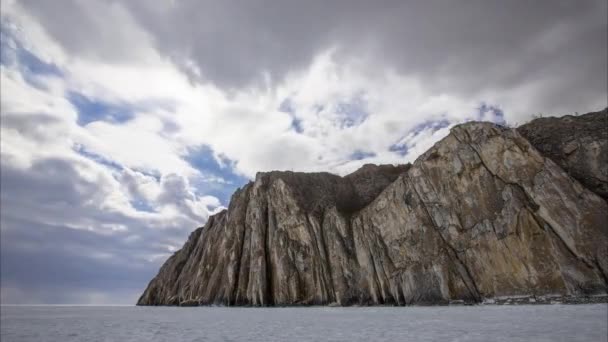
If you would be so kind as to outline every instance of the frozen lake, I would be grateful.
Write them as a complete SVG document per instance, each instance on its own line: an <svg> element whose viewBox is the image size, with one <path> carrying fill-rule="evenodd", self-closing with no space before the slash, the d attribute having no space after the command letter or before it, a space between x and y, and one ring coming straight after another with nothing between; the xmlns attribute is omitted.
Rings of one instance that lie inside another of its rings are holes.
<svg viewBox="0 0 608 342"><path fill-rule="evenodd" d="M169 307L97 307L57 306L1 307L1 342L24 341L258 341L440 341L607 341L608 304L591 304L586 305L546 305L445 307L360 307L338 308L315 307L301 308L235 308L213 307L177 308Z"/></svg>

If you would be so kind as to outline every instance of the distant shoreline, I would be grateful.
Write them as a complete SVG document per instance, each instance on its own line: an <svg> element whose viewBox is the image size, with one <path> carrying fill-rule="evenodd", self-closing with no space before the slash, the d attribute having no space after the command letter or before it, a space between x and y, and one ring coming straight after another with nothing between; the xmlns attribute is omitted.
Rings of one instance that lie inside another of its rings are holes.
<svg viewBox="0 0 608 342"><path fill-rule="evenodd" d="M431 307L436 306L440 307L451 306L475 306L530 305L575 305L598 304L608 303L608 294L584 296L561 296L557 295L549 296L520 296L489 298L485 299L481 302L467 302L459 300L455 300L448 302L426 303L420 303L404 305L398 305L388 304L380 305L376 304L372 305L359 304L351 305L340 305L336 304L318 305L313 304L311 305L300 304L288 305L274 305L264 306L242 305L201 304L191 303L185 303L181 305L144 305L138 304L134 306L149 307L214 307L237 308L296 308L315 307L338 308L361 307L361 308L370 307Z"/></svg>
<svg viewBox="0 0 608 342"><path fill-rule="evenodd" d="M404 305L394 305L390 304L380 305L338 305L334 304L322 305L306 305L302 304L288 305L259 306L245 305L234 305L196 304L174 305L149 305L127 304L0 304L0 307L210 307L233 308L307 308L311 307L328 308L355 308L414 307L424 307L471 306L491 306L514 305L577 305L600 304L608 303L608 294L584 296L577 297L573 296L515 296L509 297L489 298L477 303L455 300L448 303L420 303Z"/></svg>

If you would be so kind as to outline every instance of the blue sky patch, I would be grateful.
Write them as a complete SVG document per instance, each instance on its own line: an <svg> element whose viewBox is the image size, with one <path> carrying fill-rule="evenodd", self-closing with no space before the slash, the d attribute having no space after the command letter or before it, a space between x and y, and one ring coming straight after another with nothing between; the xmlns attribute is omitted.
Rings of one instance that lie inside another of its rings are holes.
<svg viewBox="0 0 608 342"><path fill-rule="evenodd" d="M339 120L339 127L342 129L357 126L364 122L369 115L369 114L366 110L366 105L364 101L358 96L353 98L351 102L340 102L336 107L336 114L338 114Z"/></svg>
<svg viewBox="0 0 608 342"><path fill-rule="evenodd" d="M236 163L224 156L220 155L221 164L215 159L213 150L208 145L203 145L193 150L184 158L190 165L200 171L204 179L196 180L193 182L198 194L203 195L210 195L218 198L223 205L227 205L233 192L238 188L247 183L249 179L236 173ZM213 178L214 177L221 178L225 182L211 181L204 178Z"/></svg>
<svg viewBox="0 0 608 342"><path fill-rule="evenodd" d="M292 119L291 126L291 127L295 132L299 133L303 133L304 131L302 124L302 120L296 117L295 112L295 108L294 108L292 100L289 98L285 98L281 103L278 109L281 113L282 112L289 114Z"/></svg>
<svg viewBox="0 0 608 342"><path fill-rule="evenodd" d="M52 76L61 77L63 74L59 67L51 63L47 63L26 49L25 49L12 30L8 25L3 23L0 27L0 64L13 67L17 67L22 76L26 82L35 87L40 88L42 84L35 78L38 76Z"/></svg>
<svg viewBox="0 0 608 342"><path fill-rule="evenodd" d="M298 133L303 133L304 131L302 124L302 121L294 116L292 119L291 128Z"/></svg>
<svg viewBox="0 0 608 342"><path fill-rule="evenodd" d="M75 144L72 149L77 153L91 160L115 170L119 171L123 169L122 165L112 161L100 155L86 150L84 146L79 144Z"/></svg>
<svg viewBox="0 0 608 342"><path fill-rule="evenodd" d="M390 152L394 152L402 156L406 156L409 150L407 144L394 144L390 146L389 149Z"/></svg>
<svg viewBox="0 0 608 342"><path fill-rule="evenodd" d="M376 153L372 152L368 152L359 150L357 150L353 152L349 157L350 160L361 160L374 157L376 156Z"/></svg>
<svg viewBox="0 0 608 342"><path fill-rule="evenodd" d="M133 110L129 106L112 104L102 101L92 99L78 92L68 91L66 97L78 111L78 124L82 126L95 121L108 121L114 123L123 123L133 118L134 116Z"/></svg>
<svg viewBox="0 0 608 342"><path fill-rule="evenodd" d="M498 106L492 105L482 102L477 109L476 116L474 120L481 121L489 121L501 125L505 125L506 123L504 113Z"/></svg>
<svg viewBox="0 0 608 342"><path fill-rule="evenodd" d="M404 142L400 142L406 137L411 136L412 138L425 131L429 131L433 133L439 130L450 126L450 121L444 118L437 120L428 120L418 124L413 127L407 134L400 138L398 142L388 147L390 152L394 152L402 156L407 155L411 146Z"/></svg>
<svg viewBox="0 0 608 342"><path fill-rule="evenodd" d="M414 136L417 135L422 132L427 130L431 130L433 133L441 129L448 127L451 123L446 119L443 119L434 121L431 120L425 121L421 123L416 125L410 132L414 132Z"/></svg>
<svg viewBox="0 0 608 342"><path fill-rule="evenodd" d="M153 207L148 204L145 200L141 199L138 199L130 201L131 206L137 210L140 211L153 213L156 212Z"/></svg>
<svg viewBox="0 0 608 342"><path fill-rule="evenodd" d="M63 74L60 69L54 64L47 63L43 61L29 51L21 48L17 49L17 57L20 63L21 71L24 75L28 74L41 75L51 75L61 77Z"/></svg>
<svg viewBox="0 0 608 342"><path fill-rule="evenodd" d="M362 97L362 94L357 94L347 101L338 102L333 110L333 114L335 115L334 123L341 129L357 126L364 122L369 115L366 107L366 103ZM304 133L304 128L302 120L296 116L296 109L291 98L285 98L279 105L278 111L289 114L292 119L291 125L291 129L298 133ZM327 107L323 104L315 104L311 109L318 114L324 111Z"/></svg>
<svg viewBox="0 0 608 342"><path fill-rule="evenodd" d="M3 65L13 65L16 61L16 54L15 47L12 43L16 43L11 34L9 34L9 30L5 29L5 25L3 23L0 27L0 63Z"/></svg>

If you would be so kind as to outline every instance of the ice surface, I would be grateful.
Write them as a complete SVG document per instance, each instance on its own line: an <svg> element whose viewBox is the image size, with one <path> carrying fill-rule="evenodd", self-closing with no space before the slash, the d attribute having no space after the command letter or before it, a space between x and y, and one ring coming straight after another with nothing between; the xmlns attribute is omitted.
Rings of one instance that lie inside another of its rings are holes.
<svg viewBox="0 0 608 342"><path fill-rule="evenodd" d="M338 308L315 307L301 308L239 308L205 307L180 308L170 307L62 307L58 306L16 307L2 306L1 311L0 340L4 342L21 341L255 341L440 341L607 341L608 307L605 303L585 305L547 305L444 307L360 307Z"/></svg>

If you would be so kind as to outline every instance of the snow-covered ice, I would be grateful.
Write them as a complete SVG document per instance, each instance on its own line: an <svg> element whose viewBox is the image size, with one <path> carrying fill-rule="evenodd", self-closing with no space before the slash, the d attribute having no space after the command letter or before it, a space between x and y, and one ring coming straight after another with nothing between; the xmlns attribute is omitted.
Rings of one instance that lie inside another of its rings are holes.
<svg viewBox="0 0 608 342"><path fill-rule="evenodd" d="M608 307L605 303L584 305L453 306L449 307L362 307L337 308L319 307L295 308L241 308L207 307L180 308L170 307L76 307L54 306L22 307L3 306L1 314L1 340L6 342L19 341L253 341L440 341L607 341Z"/></svg>

